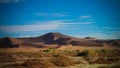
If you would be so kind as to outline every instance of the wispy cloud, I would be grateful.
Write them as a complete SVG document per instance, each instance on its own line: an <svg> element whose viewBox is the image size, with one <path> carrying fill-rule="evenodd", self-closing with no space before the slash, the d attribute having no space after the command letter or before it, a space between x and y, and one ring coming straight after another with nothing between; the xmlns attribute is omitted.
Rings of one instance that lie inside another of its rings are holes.
<svg viewBox="0 0 120 68"><path fill-rule="evenodd" d="M71 20L52 20L54 21L40 22L36 22L38 23L42 23L40 24L26 25L19 25L5 26L0 26L0 32L17 32L30 31L34 31L47 30L59 30L68 29L69 27L69 25L75 25L88 24L92 24L92 22L68 22Z"/></svg>
<svg viewBox="0 0 120 68"><path fill-rule="evenodd" d="M28 31L35 31L46 30L50 30L63 29L67 29L63 27L64 23L63 25L61 21L50 21L48 22L44 22L43 24L33 25L20 25L6 26L0 26L0 31L5 32L15 32Z"/></svg>
<svg viewBox="0 0 120 68"><path fill-rule="evenodd" d="M93 26L95 27L91 26L90 28L100 29L107 30L116 31L120 31L120 28L114 27L106 27L108 26L97 27Z"/></svg>
<svg viewBox="0 0 120 68"><path fill-rule="evenodd" d="M17 3L21 1L27 1L25 0L0 0L1 3Z"/></svg>
<svg viewBox="0 0 120 68"><path fill-rule="evenodd" d="M95 22L82 22L84 23L80 23L83 24L93 24Z"/></svg>
<svg viewBox="0 0 120 68"><path fill-rule="evenodd" d="M35 15L40 16L50 16L61 17L68 16L68 14L62 13L35 13Z"/></svg>
<svg viewBox="0 0 120 68"><path fill-rule="evenodd" d="M83 25L84 24L91 24L95 23L93 19L92 15L81 15L83 16L79 16L79 18Z"/></svg>
<svg viewBox="0 0 120 68"><path fill-rule="evenodd" d="M97 32L88 34L88 36L97 37L95 38L102 39L116 39L120 38L120 31L113 31L105 32L101 31L103 32Z"/></svg>
<svg viewBox="0 0 120 68"><path fill-rule="evenodd" d="M84 16L80 16L80 20L81 19L91 18L91 15L82 15Z"/></svg>
<svg viewBox="0 0 120 68"><path fill-rule="evenodd" d="M80 25L84 24L85 25L94 23L92 22L72 22L70 23L66 22L61 24L73 25Z"/></svg>
<svg viewBox="0 0 120 68"><path fill-rule="evenodd" d="M116 39L120 38L120 31L114 31L108 34L102 34L97 37L99 37L105 39Z"/></svg>

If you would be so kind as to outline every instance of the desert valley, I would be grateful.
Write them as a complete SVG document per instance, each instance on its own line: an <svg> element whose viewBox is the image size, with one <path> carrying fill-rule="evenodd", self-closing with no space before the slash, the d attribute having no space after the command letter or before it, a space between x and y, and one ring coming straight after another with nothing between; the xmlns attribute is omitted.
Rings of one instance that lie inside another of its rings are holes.
<svg viewBox="0 0 120 68"><path fill-rule="evenodd" d="M91 48L92 50L105 49L119 49L120 45L120 41L119 39L109 40L100 40L92 37L78 38L62 34L58 32L52 32L36 37L27 37L19 38L5 37L0 39L0 46L1 44L0 48L7 48L7 49L9 48L16 49L18 50L24 48L22 49L26 48L25 49L27 48L27 50L34 49L38 49L36 50L49 48L61 50L67 49L74 50L80 49L81 50L86 50L87 48L89 49Z"/></svg>
<svg viewBox="0 0 120 68"><path fill-rule="evenodd" d="M0 68L120 68L120 0L0 0Z"/></svg>
<svg viewBox="0 0 120 68"><path fill-rule="evenodd" d="M120 54L120 41L119 39L109 40L101 40L91 37L79 38L73 37L59 33L60 32L52 32L36 37L29 37L19 38L5 37L0 39L0 68L119 68L120 57L119 52Z"/></svg>

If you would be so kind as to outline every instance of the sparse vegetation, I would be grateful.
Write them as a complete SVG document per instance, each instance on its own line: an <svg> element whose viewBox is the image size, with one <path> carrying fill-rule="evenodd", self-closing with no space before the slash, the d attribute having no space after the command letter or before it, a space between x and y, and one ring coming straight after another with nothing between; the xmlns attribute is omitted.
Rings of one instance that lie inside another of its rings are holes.
<svg viewBox="0 0 120 68"><path fill-rule="evenodd" d="M68 50L63 50L63 51L51 49L46 49L41 51L35 52L0 52L0 68L48 68L52 67L52 68L56 67L60 67L75 66L77 64L89 64L87 65L94 64L106 64L119 63L120 59L119 50L107 50L107 51L103 49L104 50L82 50L84 51L78 50L73 50L75 51L71 50L72 51ZM114 68L119 66L112 66L109 68ZM105 67L107 68L107 66L103 66L99 68L105 68Z"/></svg>
<svg viewBox="0 0 120 68"><path fill-rule="evenodd" d="M41 59L35 59L31 60L26 60L28 61L24 62L24 65L28 68L49 68L55 65L52 64L52 63L47 60Z"/></svg>
<svg viewBox="0 0 120 68"><path fill-rule="evenodd" d="M73 60L68 57L63 55L58 55L60 56L55 57L55 59L52 59L51 62L57 66L69 66L74 65L74 64Z"/></svg>
<svg viewBox="0 0 120 68"><path fill-rule="evenodd" d="M107 51L108 50L102 49L98 52L106 53Z"/></svg>
<svg viewBox="0 0 120 68"><path fill-rule="evenodd" d="M50 48L49 48L45 50L43 51L45 52L54 52L54 49Z"/></svg>

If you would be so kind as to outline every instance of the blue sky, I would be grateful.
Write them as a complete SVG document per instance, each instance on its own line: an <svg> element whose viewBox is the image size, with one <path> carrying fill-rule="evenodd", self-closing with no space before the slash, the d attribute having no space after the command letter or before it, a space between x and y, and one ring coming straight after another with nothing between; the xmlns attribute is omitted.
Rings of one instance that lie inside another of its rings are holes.
<svg viewBox="0 0 120 68"><path fill-rule="evenodd" d="M77 37L83 38L87 36L99 38L97 39L120 39L120 1L118 0L0 0L0 37L10 36L15 37L22 37L39 36L46 33L51 32L60 32L64 34L72 36Z"/></svg>

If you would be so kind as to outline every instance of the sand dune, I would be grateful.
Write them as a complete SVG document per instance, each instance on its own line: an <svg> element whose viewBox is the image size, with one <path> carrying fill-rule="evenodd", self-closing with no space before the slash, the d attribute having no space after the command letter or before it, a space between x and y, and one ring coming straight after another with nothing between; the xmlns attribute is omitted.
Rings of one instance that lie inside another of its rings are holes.
<svg viewBox="0 0 120 68"><path fill-rule="evenodd" d="M120 40L98 40L94 38L89 37L85 38L81 39L83 38L77 38L69 36L56 32L54 33L55 32L51 32L37 37L21 38L13 38L9 37L1 38L0 41L0 48L17 48L21 47L25 48L23 47L32 48L56 48L63 49L70 48L74 48L74 46L84 47L88 48L93 47L100 47L98 48L103 47L106 45L107 45L111 47L116 47L114 46L119 47L120 47Z"/></svg>

